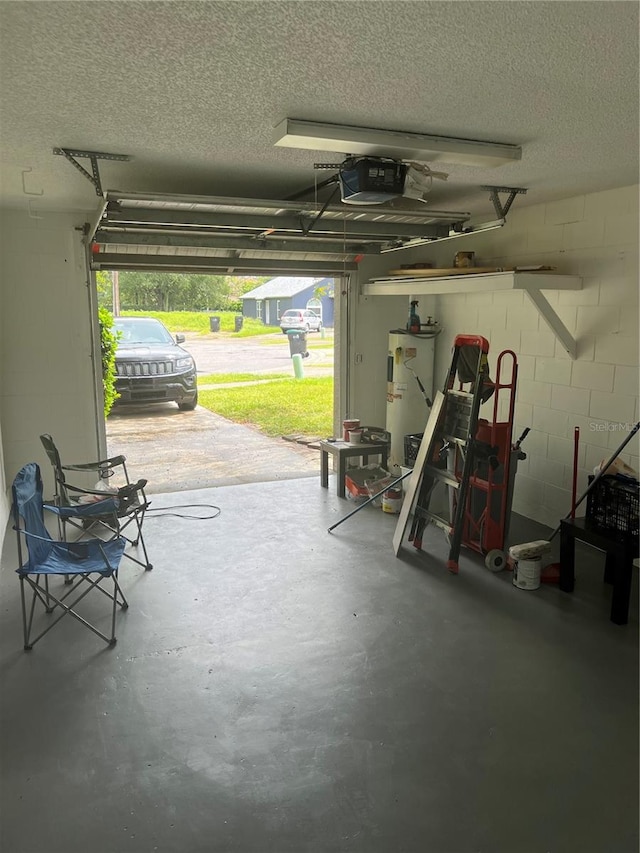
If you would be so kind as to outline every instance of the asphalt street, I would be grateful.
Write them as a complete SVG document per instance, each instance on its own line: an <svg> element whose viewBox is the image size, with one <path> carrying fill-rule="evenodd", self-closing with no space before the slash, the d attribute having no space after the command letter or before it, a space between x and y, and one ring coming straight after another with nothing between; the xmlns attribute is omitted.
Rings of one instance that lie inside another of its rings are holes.
<svg viewBox="0 0 640 853"><path fill-rule="evenodd" d="M162 493L243 483L261 482L319 476L319 451L282 439L270 438L251 428L233 423L199 406L194 412L181 412L174 403L116 407L106 421L108 455L125 454L131 477L148 479L148 493ZM294 373L287 337L278 333L273 335L235 339L214 334L208 336L188 335L184 347L194 356L199 377L216 373ZM305 376L324 376L333 374L333 347L316 350L312 346L303 362ZM322 341L319 334L311 334L307 340L311 344Z"/></svg>
<svg viewBox="0 0 640 853"><path fill-rule="evenodd" d="M241 373L293 373L292 362L288 338L279 332L270 335L241 338L231 338L213 334L209 336L188 334L184 346L194 357L199 375L236 372ZM307 338L309 356L303 360L305 375L333 375L333 346L317 349L316 344L332 344L333 336L328 334L324 341L318 333L310 333Z"/></svg>

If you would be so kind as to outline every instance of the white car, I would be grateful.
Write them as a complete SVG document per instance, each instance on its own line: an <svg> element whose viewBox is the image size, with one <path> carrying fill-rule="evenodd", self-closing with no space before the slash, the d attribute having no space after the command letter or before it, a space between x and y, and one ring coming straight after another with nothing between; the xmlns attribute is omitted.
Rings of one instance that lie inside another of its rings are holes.
<svg viewBox="0 0 640 853"><path fill-rule="evenodd" d="M320 316L313 311L306 309L288 309L282 315L280 321L280 327L285 335L289 330L304 331L320 331L322 327L322 322Z"/></svg>

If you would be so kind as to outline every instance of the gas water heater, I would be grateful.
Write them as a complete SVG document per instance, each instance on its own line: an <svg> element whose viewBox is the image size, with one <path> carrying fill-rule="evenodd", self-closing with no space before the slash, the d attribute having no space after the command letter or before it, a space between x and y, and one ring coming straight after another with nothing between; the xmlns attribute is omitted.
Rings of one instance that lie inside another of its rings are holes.
<svg viewBox="0 0 640 853"><path fill-rule="evenodd" d="M423 432L428 419L433 392L435 334L428 332L414 334L397 330L389 332L387 367L387 389L386 430L391 434L391 443L388 464L391 473L400 475L400 466L404 464L404 436Z"/></svg>

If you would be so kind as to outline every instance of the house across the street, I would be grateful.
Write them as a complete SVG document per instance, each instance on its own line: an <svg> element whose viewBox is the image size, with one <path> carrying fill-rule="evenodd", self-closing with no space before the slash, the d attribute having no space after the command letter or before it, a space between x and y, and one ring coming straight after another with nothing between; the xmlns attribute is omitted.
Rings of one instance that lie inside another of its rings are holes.
<svg viewBox="0 0 640 853"><path fill-rule="evenodd" d="M262 320L264 325L277 327L284 312L289 309L311 309L320 316L324 327L334 327L334 278L324 278L279 276L244 294L241 298L243 302L243 316Z"/></svg>

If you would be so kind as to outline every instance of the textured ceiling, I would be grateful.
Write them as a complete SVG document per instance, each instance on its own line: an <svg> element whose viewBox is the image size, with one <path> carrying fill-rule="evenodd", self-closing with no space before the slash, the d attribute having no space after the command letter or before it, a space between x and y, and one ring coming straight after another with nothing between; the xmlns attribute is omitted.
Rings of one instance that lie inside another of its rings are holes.
<svg viewBox="0 0 640 853"><path fill-rule="evenodd" d="M493 169L451 166L449 182L432 188L431 204L494 215L487 194L476 189L484 183L530 188L514 202L519 206L638 181L638 4L634 2L354 2L119 2L53 2L0 2L0 204L38 208L95 210L98 200L91 184L51 149L56 146L129 154L132 162L99 163L104 189L259 198L283 198L314 183L313 162L336 160L330 153L274 148L273 127L288 117L521 144L522 161Z"/></svg>

